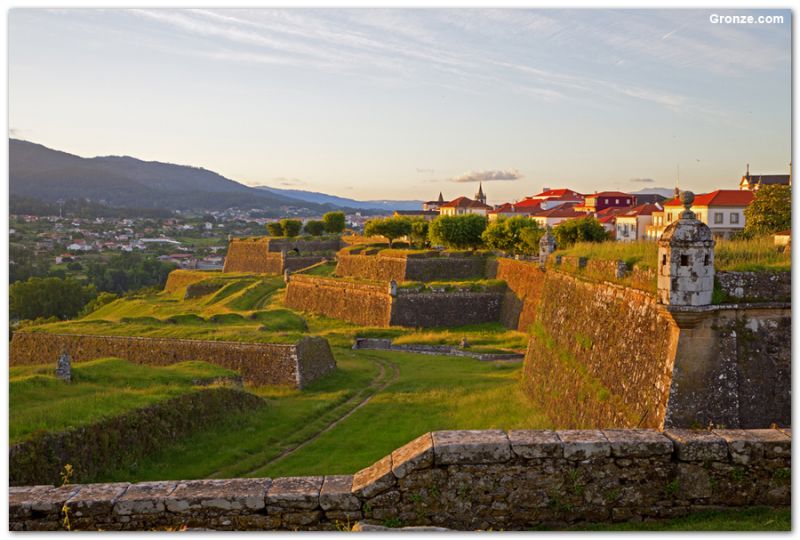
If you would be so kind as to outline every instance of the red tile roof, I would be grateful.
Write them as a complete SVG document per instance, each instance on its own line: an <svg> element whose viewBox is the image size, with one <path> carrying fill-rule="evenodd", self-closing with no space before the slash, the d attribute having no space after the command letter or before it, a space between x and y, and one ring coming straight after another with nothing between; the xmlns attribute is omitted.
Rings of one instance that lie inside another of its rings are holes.
<svg viewBox="0 0 800 540"><path fill-rule="evenodd" d="M569 198L572 200L575 198L582 199L583 195L572 190L566 188L554 189L547 190L533 197L538 198L546 198L550 199L555 198Z"/></svg>
<svg viewBox="0 0 800 540"><path fill-rule="evenodd" d="M617 191L603 191L605 192L600 192L592 194L585 195L586 198L593 197L633 197L633 195Z"/></svg>
<svg viewBox="0 0 800 540"><path fill-rule="evenodd" d="M622 217L633 217L641 215L652 215L653 212L657 212L663 210L661 206L657 204L646 203L635 207L626 211L619 216Z"/></svg>
<svg viewBox="0 0 800 540"><path fill-rule="evenodd" d="M583 212L575 211L574 205L568 203L564 203L548 210L542 210L532 214L535 217L583 217L587 215Z"/></svg>
<svg viewBox="0 0 800 540"><path fill-rule="evenodd" d="M455 199L447 203L440 206L440 208L462 207L463 208L485 208L492 209L492 206L474 200L467 197L462 196Z"/></svg>
<svg viewBox="0 0 800 540"><path fill-rule="evenodd" d="M517 208L536 208L540 207L542 201L538 200L529 197L513 204Z"/></svg>
<svg viewBox="0 0 800 540"><path fill-rule="evenodd" d="M755 196L754 193L748 190L717 190L710 193L695 195L693 206L746 206L750 204ZM664 203L664 206L676 207L683 207L682 203L679 198L674 198Z"/></svg>

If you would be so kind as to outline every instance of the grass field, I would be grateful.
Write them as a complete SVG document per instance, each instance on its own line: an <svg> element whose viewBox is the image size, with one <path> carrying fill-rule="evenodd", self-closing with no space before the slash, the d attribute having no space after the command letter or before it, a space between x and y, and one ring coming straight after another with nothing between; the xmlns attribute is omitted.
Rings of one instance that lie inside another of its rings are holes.
<svg viewBox="0 0 800 540"><path fill-rule="evenodd" d="M9 385L10 418L9 429L10 444L14 444L39 431L57 431L73 426L86 424L136 408L141 407L191 391L195 388L192 381L227 376L235 376L234 372L202 362L186 362L164 367L142 366L118 359L100 359L72 365L72 383L64 383L55 377L53 366L22 366L10 368Z"/></svg>
<svg viewBox="0 0 800 540"><path fill-rule="evenodd" d="M134 468L109 473L103 480L125 479L129 481L185 478L333 474L349 474L371 464L424 432L441 429L548 428L550 423L529 404L519 385L520 364L482 362L470 359L372 351L336 350L338 371L302 391L274 387L249 389L267 400L268 406L258 411L230 418L214 430L181 440L160 454L139 462Z"/></svg>
<svg viewBox="0 0 800 540"><path fill-rule="evenodd" d="M717 240L715 248L715 270L720 271L791 271L791 255L778 250L770 235L747 240ZM657 243L649 241L623 242L608 241L603 243L580 242L568 248L556 251L556 255L564 255L604 260L623 260L629 267L636 266L642 268L655 270L657 266Z"/></svg>
<svg viewBox="0 0 800 540"><path fill-rule="evenodd" d="M732 510L700 511L684 517L652 522L580 525L569 529L575 531L696 531L701 532L724 531L791 531L791 510L787 508L752 507Z"/></svg>

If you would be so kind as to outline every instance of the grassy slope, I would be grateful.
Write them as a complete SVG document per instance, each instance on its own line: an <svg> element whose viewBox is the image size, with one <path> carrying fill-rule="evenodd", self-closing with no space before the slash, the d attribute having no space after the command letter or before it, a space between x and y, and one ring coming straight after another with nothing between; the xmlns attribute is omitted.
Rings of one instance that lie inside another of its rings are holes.
<svg viewBox="0 0 800 540"><path fill-rule="evenodd" d="M759 507L738 509L706 511L697 512L685 517L653 522L579 525L570 530L593 531L791 531L791 511L788 507L779 509Z"/></svg>
<svg viewBox="0 0 800 540"><path fill-rule="evenodd" d="M136 480L247 476L298 475L352 473L373 462L425 432L439 429L548 427L548 421L531 408L518 383L520 364L492 364L469 359L367 351L336 350L339 371L302 392L283 389L252 389L268 400L269 406L260 411L232 418L213 431L182 440L161 454L139 463L136 469L110 473L105 480ZM374 394L368 402L335 427L295 453L268 466L263 466L284 451L289 443L299 443L342 416L342 410L328 414L354 394L364 390L381 371L380 365L384 366L386 388ZM399 378L392 380L392 363L398 367ZM303 432L310 423L314 429Z"/></svg>
<svg viewBox="0 0 800 540"><path fill-rule="evenodd" d="M56 379L53 366L27 366L11 367L9 385L10 416L9 435L11 444L19 442L38 430L55 431L72 426L85 424L188 392L193 390L192 380L235 375L231 371L201 362L187 362L165 367L142 366L118 359L100 359L72 365L73 383L67 384Z"/></svg>

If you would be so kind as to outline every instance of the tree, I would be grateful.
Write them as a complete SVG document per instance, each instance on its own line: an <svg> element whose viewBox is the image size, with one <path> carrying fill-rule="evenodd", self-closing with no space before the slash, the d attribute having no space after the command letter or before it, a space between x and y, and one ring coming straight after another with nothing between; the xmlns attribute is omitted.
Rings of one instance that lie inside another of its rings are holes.
<svg viewBox="0 0 800 540"><path fill-rule="evenodd" d="M151 257L143 257L140 253L124 252L113 256L106 261L94 261L89 264L86 274L89 282L93 284L97 290L120 294L128 291L140 289L144 287L163 287L170 272L177 267L173 264L168 264Z"/></svg>
<svg viewBox="0 0 800 540"><path fill-rule="evenodd" d="M567 220L560 223L553 230L553 234L559 248L567 247L577 242L602 242L609 239L609 234L598 220L588 215L587 217Z"/></svg>
<svg viewBox="0 0 800 540"><path fill-rule="evenodd" d="M364 234L367 236L382 236L388 239L390 247L395 239L411 234L412 226L411 221L406 218L399 218L388 217L386 218L378 218L367 221L365 225Z"/></svg>
<svg viewBox="0 0 800 540"><path fill-rule="evenodd" d="M429 227L429 237L432 244L439 245L455 249L475 249L483 244L482 235L487 226L487 219L483 216L475 214L466 214L457 216L441 216L432 221Z"/></svg>
<svg viewBox="0 0 800 540"><path fill-rule="evenodd" d="M538 242L544 232L537 222L528 217L519 216L506 219L501 219L490 224L482 234L482 238L488 248L499 250L514 255L535 253L538 249Z"/></svg>
<svg viewBox="0 0 800 540"><path fill-rule="evenodd" d="M749 206L744 210L745 218L745 232L749 235L755 235L770 234L791 228L791 187L783 185L762 185L755 193L755 197Z"/></svg>
<svg viewBox="0 0 800 540"><path fill-rule="evenodd" d="M9 310L11 317L22 319L30 319L54 317L61 319L68 319L76 316L86 304L96 297L96 290L93 285L85 286L73 279L45 278L34 277L22 282L17 282L12 284L9 289Z"/></svg>
<svg viewBox="0 0 800 540"><path fill-rule="evenodd" d="M411 231L409 236L415 247L422 248L427 248L430 244L428 236L429 232L429 221L422 219L417 219L411 221Z"/></svg>
<svg viewBox="0 0 800 540"><path fill-rule="evenodd" d="M296 237L300 232L302 228L302 221L293 219L282 219L280 222L284 235L288 237Z"/></svg>
<svg viewBox="0 0 800 540"><path fill-rule="evenodd" d="M305 223L304 231L312 236L318 236L322 235L325 231L325 225L323 221L315 220L310 220Z"/></svg>
<svg viewBox="0 0 800 540"><path fill-rule="evenodd" d="M342 212L338 211L336 212L329 212L323 215L323 221L326 232L333 234L341 234L344 230L346 225L345 214Z"/></svg>
<svg viewBox="0 0 800 540"><path fill-rule="evenodd" d="M266 226L270 235L274 237L279 237L284 236L284 232L282 224L279 222L269 222Z"/></svg>

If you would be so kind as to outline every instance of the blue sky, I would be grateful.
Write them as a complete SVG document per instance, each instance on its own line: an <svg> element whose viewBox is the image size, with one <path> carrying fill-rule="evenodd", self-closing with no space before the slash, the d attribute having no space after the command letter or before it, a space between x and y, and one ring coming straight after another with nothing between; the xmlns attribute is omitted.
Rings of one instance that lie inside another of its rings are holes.
<svg viewBox="0 0 800 540"><path fill-rule="evenodd" d="M241 182L320 191L356 198L432 198L442 191L447 199L474 193L481 177L491 204L518 199L548 186L590 192L600 189L638 190L649 187L674 187L679 165L682 187L699 191L735 187L748 161L752 172L786 173L791 154L791 13L787 10L482 10L478 9L234 10L185 10L13 9L9 16L9 126L11 135L84 156L118 154L205 167ZM784 15L784 24L740 25L710 23L709 14Z"/></svg>

